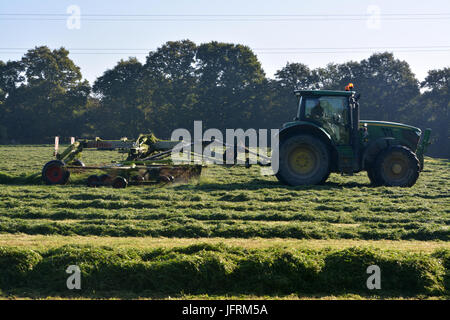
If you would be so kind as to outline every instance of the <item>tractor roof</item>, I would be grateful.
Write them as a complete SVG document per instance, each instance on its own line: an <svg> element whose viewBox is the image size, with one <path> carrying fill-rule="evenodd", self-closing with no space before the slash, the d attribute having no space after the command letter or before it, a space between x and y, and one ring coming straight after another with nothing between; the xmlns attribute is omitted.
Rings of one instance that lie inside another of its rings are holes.
<svg viewBox="0 0 450 320"><path fill-rule="evenodd" d="M345 91L325 90L294 90L295 95L308 96L351 96L356 93L354 92L356 91Z"/></svg>

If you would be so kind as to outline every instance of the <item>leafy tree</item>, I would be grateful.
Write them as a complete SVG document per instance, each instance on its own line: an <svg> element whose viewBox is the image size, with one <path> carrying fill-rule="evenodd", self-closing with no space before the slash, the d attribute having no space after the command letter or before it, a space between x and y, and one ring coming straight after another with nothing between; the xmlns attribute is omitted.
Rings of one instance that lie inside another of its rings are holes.
<svg viewBox="0 0 450 320"><path fill-rule="evenodd" d="M286 88L291 94L294 89L314 89L316 79L309 67L304 64L300 63L287 63L285 67L275 73L275 77L278 81L280 88Z"/></svg>
<svg viewBox="0 0 450 320"><path fill-rule="evenodd" d="M3 119L9 136L25 141L36 141L38 136L40 140L48 136L77 134L80 126L76 119L76 112L83 107L90 92L90 87L87 81L83 81L80 70L68 57L69 52L63 48L52 50L44 46L29 50L20 61L8 62L1 71L1 86L6 98L4 102L6 113Z"/></svg>
<svg viewBox="0 0 450 320"><path fill-rule="evenodd" d="M285 67L275 73L275 80L271 82L272 94L275 102L272 111L272 120L271 127L277 127L279 124L291 119L296 115L298 106L297 105L297 100L294 94L294 90L299 89L303 89L303 90L315 88L317 77L305 64L299 63L287 63Z"/></svg>
<svg viewBox="0 0 450 320"><path fill-rule="evenodd" d="M438 70L432 70L428 72L428 75L421 84L421 87L426 90L419 99L416 105L416 120L420 125L429 127L433 129L432 136L434 141L430 148L430 154L447 158L450 158L450 147L449 143L450 135L450 92L449 88L450 76L450 69L449 67Z"/></svg>
<svg viewBox="0 0 450 320"><path fill-rule="evenodd" d="M340 75L333 87L343 89L345 85L351 82L355 84L355 89L360 92L363 98L361 101L361 117L368 120L372 119L377 120L400 121L403 119L402 115L410 111L411 101L420 94L418 81L412 72L407 62L395 59L392 53L376 53L370 57L360 62L350 62L338 65L336 70L330 70L330 73Z"/></svg>
<svg viewBox="0 0 450 320"><path fill-rule="evenodd" d="M101 102L101 104L89 109L89 115L87 115L91 125L97 135L110 138L114 138L118 135L124 135L130 137L136 137L145 126L144 115L141 104L140 93L142 89L143 67L141 63L135 58L130 58L127 60L120 60L116 66L112 69L105 71L103 75L96 80L93 86L93 92Z"/></svg>
<svg viewBox="0 0 450 320"><path fill-rule="evenodd" d="M198 90L200 99L195 108L197 116L205 122L207 127L221 128L236 128L250 126L254 115L258 113L258 96L265 93L258 91L259 86L264 82L265 76L257 57L248 46L214 42L199 45L196 56L198 64L197 73L199 77Z"/></svg>
<svg viewBox="0 0 450 320"><path fill-rule="evenodd" d="M198 100L197 93L196 57L197 46L191 40L184 40L180 41L169 41L154 52L150 52L147 58L144 67L144 78L145 88L144 92L145 106L145 112L148 125L156 134L160 134L164 136L169 136L174 128L185 127L197 119L193 107Z"/></svg>
<svg viewBox="0 0 450 320"><path fill-rule="evenodd" d="M205 128L276 128L296 115L297 103L293 89L326 89L341 90L350 82L354 83L356 90L362 94L361 115L363 119L398 121L422 127L432 127L435 141L430 150L432 155L450 157L449 143L449 68L430 71L425 81L419 84L407 63L397 59L390 53L377 53L361 61L351 61L341 64L331 63L322 68L311 69L303 63L290 62L275 74L275 79L267 79L256 56L248 46L214 41L198 45L189 40L167 42L156 50L149 53L144 65L135 58L119 61L115 67L107 71L94 82L92 96L89 83L82 79L81 71L69 57L69 52L63 48L52 50L44 46L30 49L20 61L0 62L0 140L5 141L6 136L25 142L39 142L50 136L88 135L114 139L121 136L136 137L140 132L154 131L157 136L168 138L173 130L180 127L190 129L194 120L202 120Z"/></svg>

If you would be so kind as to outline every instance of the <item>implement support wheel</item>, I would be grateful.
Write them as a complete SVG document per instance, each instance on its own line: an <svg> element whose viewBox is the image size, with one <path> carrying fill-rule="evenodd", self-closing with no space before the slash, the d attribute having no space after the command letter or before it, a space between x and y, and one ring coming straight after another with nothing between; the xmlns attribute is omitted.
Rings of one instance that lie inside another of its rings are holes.
<svg viewBox="0 0 450 320"><path fill-rule="evenodd" d="M100 178L96 175L92 175L87 178L87 186L90 187L96 187L101 185Z"/></svg>
<svg viewBox="0 0 450 320"><path fill-rule="evenodd" d="M111 184L113 180L111 176L107 174L103 174L99 176L99 180L101 185L106 186L111 185Z"/></svg>
<svg viewBox="0 0 450 320"><path fill-rule="evenodd" d="M113 180L112 185L113 188L118 188L118 189L122 188L126 188L128 184L126 179L122 177L118 176L120 177L117 177Z"/></svg>
<svg viewBox="0 0 450 320"><path fill-rule="evenodd" d="M84 167L85 165L81 160L77 159L73 160L70 164L70 165Z"/></svg>
<svg viewBox="0 0 450 320"><path fill-rule="evenodd" d="M67 183L70 176L70 172L66 169L63 161L57 160L53 160L44 165L42 172L42 177L44 182L48 185L55 185L59 184L62 185Z"/></svg>

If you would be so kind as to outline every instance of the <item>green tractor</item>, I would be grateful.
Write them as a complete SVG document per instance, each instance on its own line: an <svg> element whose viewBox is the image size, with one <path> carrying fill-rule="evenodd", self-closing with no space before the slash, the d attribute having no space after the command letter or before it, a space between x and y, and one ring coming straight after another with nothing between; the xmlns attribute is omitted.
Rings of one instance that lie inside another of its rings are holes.
<svg viewBox="0 0 450 320"><path fill-rule="evenodd" d="M380 121L360 120L359 101L360 95L353 91L353 85L349 84L344 91L316 90L295 90L298 101L298 112L293 121L284 124L279 133L279 147L278 154L274 154L279 160L276 176L281 182L290 185L308 185L324 183L332 172L350 175L362 171L367 171L371 184L377 186L391 186L410 187L414 185L424 164L423 157L429 142L431 130L427 128L423 133L419 128L399 123Z"/></svg>

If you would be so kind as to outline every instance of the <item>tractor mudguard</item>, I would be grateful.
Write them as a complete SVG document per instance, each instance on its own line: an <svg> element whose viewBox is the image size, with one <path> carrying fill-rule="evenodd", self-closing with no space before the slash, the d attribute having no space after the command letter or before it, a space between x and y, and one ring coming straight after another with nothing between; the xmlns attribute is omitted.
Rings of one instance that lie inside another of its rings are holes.
<svg viewBox="0 0 450 320"><path fill-rule="evenodd" d="M279 131L278 136L280 140L285 138L295 133L309 133L317 135L317 134L331 144L332 142L331 136L321 127L315 124L310 122L300 121L291 122L284 124L281 130Z"/></svg>
<svg viewBox="0 0 450 320"><path fill-rule="evenodd" d="M334 143L330 135L321 127L315 124L309 122L299 121L284 124L280 131L278 135L279 139L280 146L281 148L281 143L287 139L291 136L298 134L309 134L320 139L328 146L330 154L330 170L335 173L338 168L338 152Z"/></svg>

